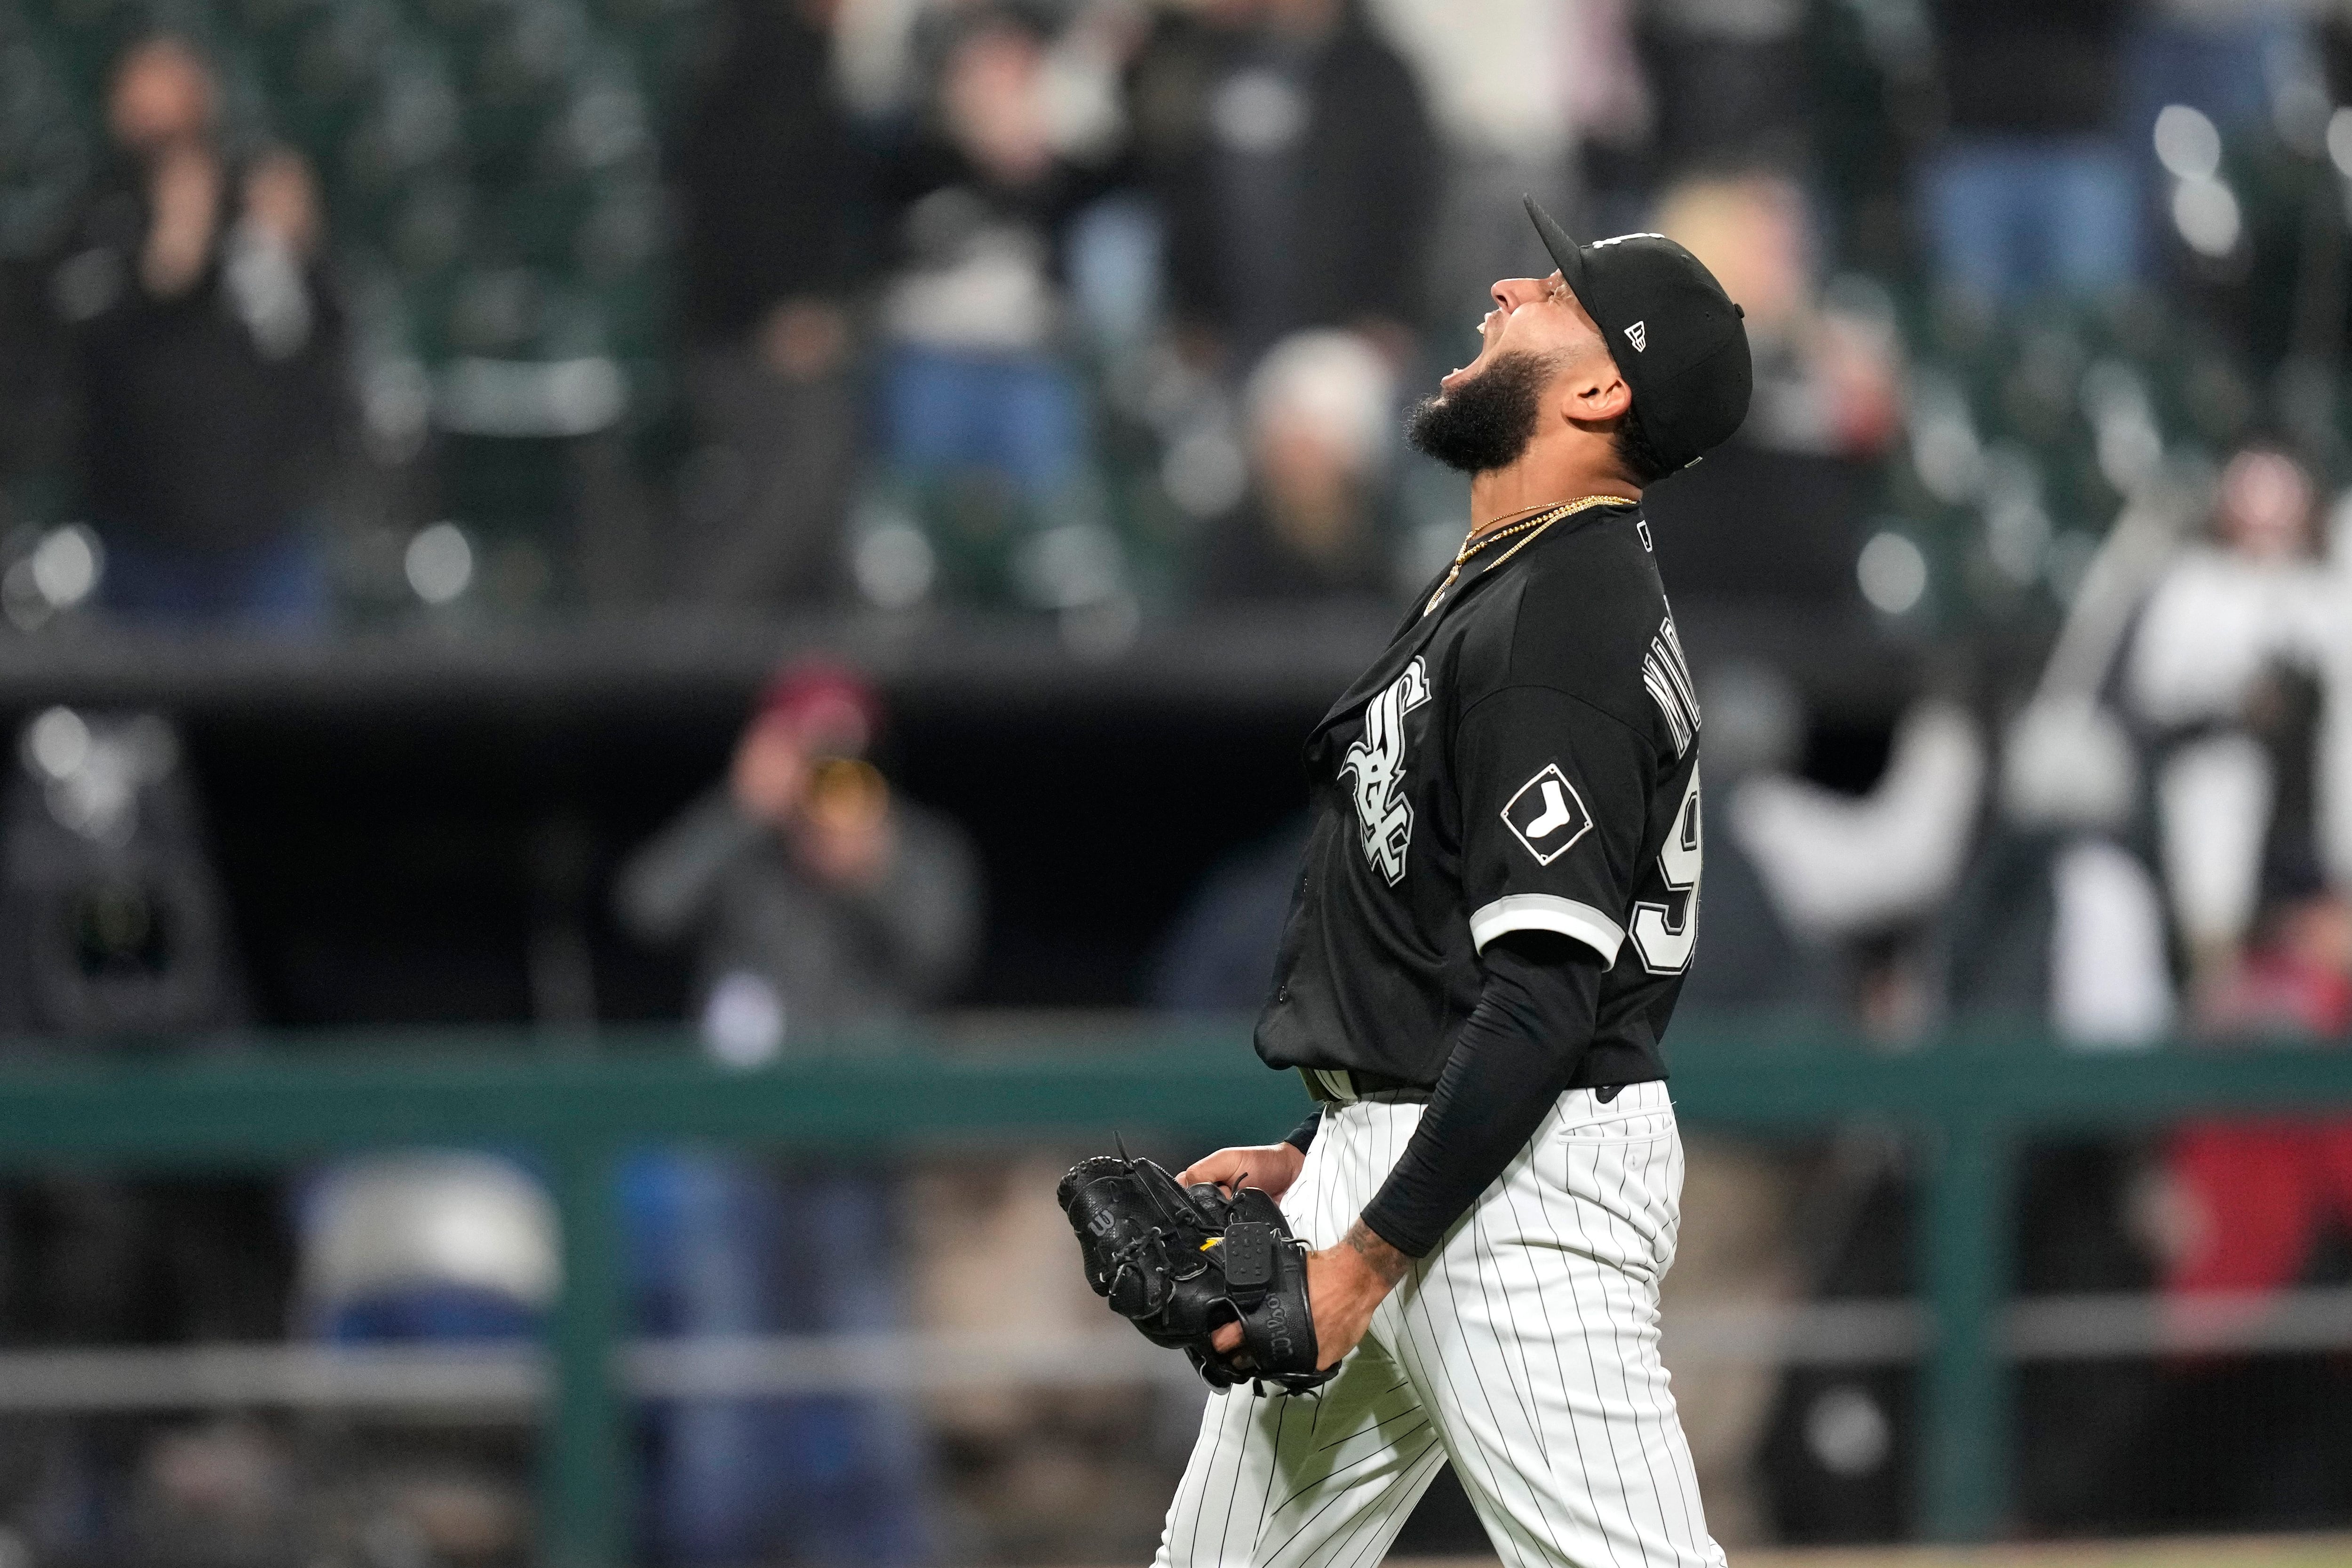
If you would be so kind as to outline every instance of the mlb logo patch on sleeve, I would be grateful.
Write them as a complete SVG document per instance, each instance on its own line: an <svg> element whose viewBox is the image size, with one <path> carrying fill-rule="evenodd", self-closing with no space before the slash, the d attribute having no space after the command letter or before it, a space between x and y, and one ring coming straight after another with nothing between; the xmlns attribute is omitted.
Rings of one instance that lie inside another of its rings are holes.
<svg viewBox="0 0 2352 1568"><path fill-rule="evenodd" d="M1590 830L1593 823L1582 801L1556 763L1549 763L1517 790L1502 811L1503 821L1539 865L1549 866Z"/></svg>

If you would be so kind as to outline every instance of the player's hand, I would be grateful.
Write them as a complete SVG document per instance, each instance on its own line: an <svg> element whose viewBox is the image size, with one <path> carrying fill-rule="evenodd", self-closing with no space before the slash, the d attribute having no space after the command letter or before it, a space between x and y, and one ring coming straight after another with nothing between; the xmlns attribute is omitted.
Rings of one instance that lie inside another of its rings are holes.
<svg viewBox="0 0 2352 1568"><path fill-rule="evenodd" d="M1307 1289L1316 1334L1318 1369L1334 1366L1360 1342L1379 1305L1410 1270L1413 1260L1378 1237L1360 1218L1339 1246L1309 1253L1307 1261ZM1242 1347L1243 1331L1237 1322L1222 1326L1212 1338L1213 1348L1228 1357Z"/></svg>
<svg viewBox="0 0 2352 1568"><path fill-rule="evenodd" d="M1260 1189L1278 1203L1295 1181L1305 1161L1305 1152L1286 1142L1271 1145L1225 1148L1202 1159L1177 1175L1178 1184L1187 1187L1204 1183L1214 1184L1230 1196L1239 1184Z"/></svg>

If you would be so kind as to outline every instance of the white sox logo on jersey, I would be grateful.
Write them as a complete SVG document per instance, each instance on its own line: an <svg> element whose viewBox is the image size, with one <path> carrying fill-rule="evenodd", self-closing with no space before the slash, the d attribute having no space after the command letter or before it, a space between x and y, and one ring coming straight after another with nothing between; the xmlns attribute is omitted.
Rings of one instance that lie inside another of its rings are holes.
<svg viewBox="0 0 2352 1568"><path fill-rule="evenodd" d="M1366 706L1362 735L1346 752L1339 772L1354 774L1353 794L1366 857L1392 887L1403 877L1413 820L1412 812L1403 792L1405 739L1403 716L1430 700L1424 660L1416 657L1401 675Z"/></svg>
<svg viewBox="0 0 2352 1568"><path fill-rule="evenodd" d="M1540 866L1549 866L1592 827L1592 820L1577 791L1556 763L1548 763L1513 795L1501 813L1507 826Z"/></svg>

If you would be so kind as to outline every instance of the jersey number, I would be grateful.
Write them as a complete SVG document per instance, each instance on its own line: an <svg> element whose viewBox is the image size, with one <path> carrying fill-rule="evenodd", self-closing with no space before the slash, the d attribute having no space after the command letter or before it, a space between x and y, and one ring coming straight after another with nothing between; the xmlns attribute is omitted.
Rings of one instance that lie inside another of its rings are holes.
<svg viewBox="0 0 2352 1568"><path fill-rule="evenodd" d="M1699 779L1696 767L1659 858L1660 875L1670 895L1679 895L1680 912L1678 918L1670 902L1636 902L1630 934L1645 967L1653 973L1680 973L1687 968L1696 942L1697 901L1703 855Z"/></svg>

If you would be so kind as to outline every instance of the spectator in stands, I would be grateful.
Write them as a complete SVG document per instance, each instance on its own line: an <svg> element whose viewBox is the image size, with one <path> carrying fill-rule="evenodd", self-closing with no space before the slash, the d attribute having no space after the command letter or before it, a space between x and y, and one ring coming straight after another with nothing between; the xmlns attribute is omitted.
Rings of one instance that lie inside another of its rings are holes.
<svg viewBox="0 0 2352 1568"><path fill-rule="evenodd" d="M1948 131L1924 173L1925 218L1938 280L1946 289L1993 304L2046 292L2086 298L2131 283L2137 274L2138 191L2132 152L2116 134L2119 58L2128 0L1937 0L1933 5Z"/></svg>
<svg viewBox="0 0 2352 1568"><path fill-rule="evenodd" d="M714 12L691 104L667 151L682 222L680 304L689 346L686 374L699 444L684 472L681 502L688 527L682 588L698 600L761 602L815 595L832 585L857 446L856 402L845 384L852 350L851 294L871 270L876 240L874 172L833 82L830 26L838 0L730 0Z"/></svg>
<svg viewBox="0 0 2352 1568"><path fill-rule="evenodd" d="M2164 1258L2163 1283L2171 1317L2183 1329L2230 1327L2264 1314L2274 1291L2341 1280L2327 1241L2352 1234L2352 1120L2285 1117L2200 1121L2176 1130L2163 1150L2163 1176L2145 1206ZM2169 1363L2170 1425L2210 1434L2196 1462L2196 1491L2218 1499L2225 1516L2254 1527L2295 1527L2341 1510L2348 1455L2342 1414L2348 1389L2341 1357L2256 1360L2183 1357ZM2352 901L2307 878L2282 890L2261 920L2245 962L2206 993L2206 1026L2224 1034L2316 1036L2340 1041L2352 1031Z"/></svg>
<svg viewBox="0 0 2352 1568"><path fill-rule="evenodd" d="M1395 442L1394 377L1382 355L1365 340L1338 330L1316 330L1295 334L1276 346L1250 376L1245 394L1250 482L1239 506L1213 528L1202 552L1201 594L1212 601L1300 601L1350 596L1387 603L1399 595L1381 515L1383 483Z"/></svg>
<svg viewBox="0 0 2352 1568"><path fill-rule="evenodd" d="M1402 363L1425 315L1426 261L1437 196L1438 146L1412 70L1370 26L1356 0L1223 0L1210 9L1212 26L1168 23L1135 62L1139 134L1150 138L1146 165L1167 223L1169 300L1179 328L1202 354L1236 366L1252 364L1284 336L1308 326L1349 326L1370 335Z"/></svg>
<svg viewBox="0 0 2352 1568"><path fill-rule="evenodd" d="M1891 308L1880 294L1848 280L1825 287L1816 253L1815 228L1804 192L1792 177L1759 172L1692 176L1670 187L1659 201L1654 225L1706 263L1742 307L1756 362L1756 393L1741 440L1778 450L1859 458L1874 457L1885 447L1902 421L1898 351Z"/></svg>
<svg viewBox="0 0 2352 1568"><path fill-rule="evenodd" d="M1813 96L1804 35L1807 9L1804 0L1651 0L1644 39L1659 105L1659 153L1670 171L1723 165L1802 167L1808 163Z"/></svg>
<svg viewBox="0 0 2352 1568"><path fill-rule="evenodd" d="M865 756L881 713L871 689L849 672L812 664L788 668L772 683L739 743L728 782L691 807L629 862L619 887L620 914L648 942L695 945L698 1012L713 1052L739 1066L757 1066L796 1046L835 1038L841 1031L906 1016L948 994L971 960L978 930L977 875L966 843L952 825L897 796Z"/></svg>
<svg viewBox="0 0 2352 1568"><path fill-rule="evenodd" d="M1966 877L1938 922L1944 1001L1954 1012L2038 1021L2080 1049L2130 1048L2151 1045L2174 1026L2177 1012L2161 889L2149 863L2138 760L2125 728L2113 712L2084 699L2053 696L2035 700L2010 725L2001 751L1992 819Z"/></svg>
<svg viewBox="0 0 2352 1568"><path fill-rule="evenodd" d="M697 1002L707 1047L721 1061L743 1068L840 1043L939 1001L971 962L979 929L977 878L970 850L953 826L898 797L866 756L882 715L876 695L859 677L827 666L795 666L772 681L739 743L728 782L691 806L623 868L617 900L624 923L649 943L694 945ZM632 1161L625 1191L648 1326L673 1334L874 1331L894 1326L902 1291L892 1265L889 1186L878 1175L838 1169L783 1177L749 1160L670 1153ZM740 1564L784 1549L798 1560L903 1564L929 1559L928 1474L906 1409L892 1400L687 1401L657 1412L649 1537L663 1562Z"/></svg>
<svg viewBox="0 0 2352 1568"><path fill-rule="evenodd" d="M2348 621L2342 578L2324 572L2314 559L2315 486L2301 462L2279 447L2256 443L2238 452L2224 468L2214 504L2211 540L2182 549L2149 595L2122 670L2125 700L2152 745L2158 842L2172 911L2201 989L2231 974L2263 895L2265 872L2296 874L2297 866L2336 863L2317 803L2344 784L2323 776L2331 757L2318 749L2315 707L2340 700Z"/></svg>
<svg viewBox="0 0 2352 1568"><path fill-rule="evenodd" d="M1975 839L1986 764L1984 739L1974 713L1948 697L1931 695L1916 700L1897 721L1885 770L1866 795L1851 796L1792 774L1756 768L1725 795L1717 819L1751 862L1785 927L1801 943L1836 952L1856 973L1855 1009L1865 1030L1886 1038L1914 1035L1927 1023L1931 1004L1914 965L1915 939L1955 888Z"/></svg>
<svg viewBox="0 0 2352 1568"><path fill-rule="evenodd" d="M345 408L341 317L322 272L323 222L311 174L299 155L280 148L240 158L223 142L214 69L186 40L163 35L132 45L113 70L106 112L121 163L78 223L49 291L73 341L79 406L81 491L108 552L101 595L121 614L180 621L238 619L287 627L316 626L329 612L329 584L312 519L341 431Z"/></svg>
<svg viewBox="0 0 2352 1568"><path fill-rule="evenodd" d="M891 344L884 373L885 453L900 475L919 481L975 470L994 475L1034 516L1066 503L1087 468L1087 417L1078 384L1058 352L1063 325L1062 251L1070 217L1100 188L1102 174L1079 162L1061 142L1050 110L1046 35L1021 11L985 5L959 19L945 53L926 127L893 166L890 178L898 205L901 263L882 303L883 326Z"/></svg>
<svg viewBox="0 0 2352 1568"><path fill-rule="evenodd" d="M2122 669L2121 688L2152 754L2159 848L2177 929L2191 963L2191 1026L2206 1036L2343 1036L2352 1029L2352 906L2326 877L2345 864L2321 802L2345 786L2324 740L2352 654L2344 578L2314 561L2315 488L2304 465L2279 447L2255 442L2236 453L2222 472L2213 505L2210 540L2181 550L2149 595ZM2261 1295L2314 1281L2327 1229L2352 1226L2352 1126L2334 1121L2266 1118L2195 1121L2169 1137L2144 1214L2175 1311L2186 1324L2262 1311ZM2198 1479L2234 1518L2284 1524L2339 1504L2341 1378L2311 1363L2200 1359L2171 1365L2169 1424L2215 1431L2211 1448L2231 1461Z"/></svg>

